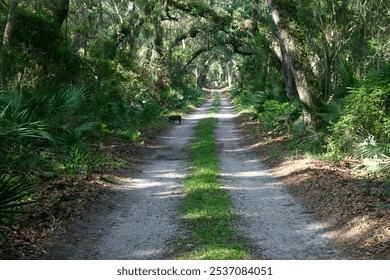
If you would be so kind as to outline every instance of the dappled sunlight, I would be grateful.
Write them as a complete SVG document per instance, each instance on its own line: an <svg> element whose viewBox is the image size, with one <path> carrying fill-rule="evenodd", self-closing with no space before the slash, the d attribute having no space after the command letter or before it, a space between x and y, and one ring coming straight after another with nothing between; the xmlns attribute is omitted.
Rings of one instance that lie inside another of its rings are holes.
<svg viewBox="0 0 390 280"><path fill-rule="evenodd" d="M216 116L219 119L232 119L236 117L236 115L235 114L225 113L217 113Z"/></svg>
<svg viewBox="0 0 390 280"><path fill-rule="evenodd" d="M235 107L233 105L229 106L225 106L227 105L223 106L220 106L220 109L223 110L235 110ZM235 116L238 116L236 115L238 114L234 113Z"/></svg>
<svg viewBox="0 0 390 280"><path fill-rule="evenodd" d="M369 216L370 215L362 215L356 217L350 221L348 222L347 226L342 229L343 230L343 234L348 238L353 238L357 236L364 235L371 226L372 225L372 221Z"/></svg>
<svg viewBox="0 0 390 280"><path fill-rule="evenodd" d="M243 147L242 148L230 149L225 149L224 152L227 153L242 153L250 151L247 149L249 148Z"/></svg>
<svg viewBox="0 0 390 280"><path fill-rule="evenodd" d="M160 178L171 179L175 179L184 178L185 176L186 175L182 172L183 173L171 172L167 172L165 173L161 173L157 176L154 177L156 178Z"/></svg>
<svg viewBox="0 0 390 280"><path fill-rule="evenodd" d="M174 169L158 169L154 170L146 170L142 172L152 174L157 174L161 175L159 174L170 173L174 173L177 171Z"/></svg>
<svg viewBox="0 0 390 280"><path fill-rule="evenodd" d="M236 138L221 138L218 140L223 141L239 141L242 139L238 137Z"/></svg>
<svg viewBox="0 0 390 280"><path fill-rule="evenodd" d="M133 186L131 187L139 189L145 188L156 187L160 187L169 185L169 183L165 182L160 182L156 180L138 179L133 179Z"/></svg>
<svg viewBox="0 0 390 280"><path fill-rule="evenodd" d="M202 210L197 209L194 211L187 213L183 218L184 221L208 220L213 221L211 220L216 220L228 218L232 215L229 211L219 211L221 210L217 208L215 209L211 209L207 208L205 209L200 209Z"/></svg>
<svg viewBox="0 0 390 280"><path fill-rule="evenodd" d="M175 139L178 137L176 136L158 136L159 139L167 139L167 140L171 139ZM159 146L162 147L168 147L166 146ZM188 138L189 137L185 138L188 139Z"/></svg>
<svg viewBox="0 0 390 280"><path fill-rule="evenodd" d="M340 227L338 227L331 232L332 236L337 236L340 242L345 243L351 244L358 251L365 254L364 258L371 259L370 254L372 250L376 250L384 252L388 250L388 245L390 241L390 227L383 226L380 221L373 219L373 217L368 214L363 215L359 215L355 217Z"/></svg>
<svg viewBox="0 0 390 280"><path fill-rule="evenodd" d="M158 198L161 199L165 199L181 197L183 196L181 192L172 192L170 189L169 191L154 193L153 196Z"/></svg>
<svg viewBox="0 0 390 280"><path fill-rule="evenodd" d="M184 119L191 120L198 120L208 118L209 116L207 111L204 111L206 112L200 114L200 113L189 116L188 116Z"/></svg>
<svg viewBox="0 0 390 280"><path fill-rule="evenodd" d="M245 171L239 172L225 173L221 173L222 176L231 176L245 178L262 177L264 177L268 175L262 170L258 170L260 171Z"/></svg>
<svg viewBox="0 0 390 280"><path fill-rule="evenodd" d="M246 224L245 232L251 239L255 240L268 258L277 259L305 259L342 258L329 241L330 235L326 226L315 221L312 216L287 190L283 182L272 177L273 170L264 167L260 159L255 158L253 151L257 145L245 146L245 139L241 134L241 130L237 129L233 120L236 115L233 106L224 106L228 103L225 98L222 102L221 112L217 115L218 120L217 139L220 152L222 188L228 191L232 200L236 213Z"/></svg>

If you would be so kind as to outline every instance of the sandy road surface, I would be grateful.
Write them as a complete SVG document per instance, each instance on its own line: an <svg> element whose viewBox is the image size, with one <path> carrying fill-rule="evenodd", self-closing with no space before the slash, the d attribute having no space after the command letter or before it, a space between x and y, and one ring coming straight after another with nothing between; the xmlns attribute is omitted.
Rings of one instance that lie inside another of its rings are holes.
<svg viewBox="0 0 390 280"><path fill-rule="evenodd" d="M223 184L229 192L233 202L233 206L239 217L239 227L242 234L252 242L252 246L258 249L260 254L267 259L343 259L341 255L332 244L325 227L314 221L310 214L287 192L282 183L274 179L271 174L258 159L257 155L244 146L243 135L235 128L234 120L236 113L233 107L226 99L222 98L220 111L217 116L217 128L215 132L219 148Z"/></svg>
<svg viewBox="0 0 390 280"><path fill-rule="evenodd" d="M101 202L87 215L85 220L76 221L72 226L61 246L54 248L51 253L55 259L164 259L172 248L175 238L186 233L179 226L178 201L181 196L180 188L181 180L186 174L186 164L185 159L187 145L191 138L192 132L199 119L206 117L212 100L185 118L181 125L174 125L167 131L158 136L157 142L161 144L145 154L146 162L137 174L132 174L132 179L124 180L121 185ZM310 214L287 192L282 183L274 179L269 171L259 161L256 154L245 147L241 132L236 129L234 122L236 115L234 108L226 99L222 97L221 108L217 116L217 126L215 132L219 149L223 186L229 191L233 204L233 209L238 215L238 227L242 235L252 243L251 247L266 259L344 259L333 245L326 229L320 224L314 221Z"/></svg>
<svg viewBox="0 0 390 280"><path fill-rule="evenodd" d="M163 259L171 249L171 245L175 238L182 234L179 224L177 211L178 199L181 195L180 184L186 173L186 149L194 127L200 118L206 118L211 99L201 107L185 117L180 125L176 123L167 131L158 136L156 140L160 145L147 151L145 164L141 166L138 174L131 174L132 179L124 180L118 188L112 192L88 213L85 220L78 220L72 226L61 246L54 248L51 253L57 259Z"/></svg>

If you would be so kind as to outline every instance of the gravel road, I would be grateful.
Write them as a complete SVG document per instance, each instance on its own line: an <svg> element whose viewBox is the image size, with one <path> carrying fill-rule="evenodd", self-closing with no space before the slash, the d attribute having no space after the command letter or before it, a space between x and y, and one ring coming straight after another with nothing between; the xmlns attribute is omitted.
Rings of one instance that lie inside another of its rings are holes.
<svg viewBox="0 0 390 280"><path fill-rule="evenodd" d="M164 259L169 252L176 237L183 234L183 230L179 228L178 213L178 199L181 195L180 186L182 180L186 174L186 149L194 127L200 119L206 117L211 99L201 107L183 118L181 124L174 124L165 132L158 136L155 142L160 144L156 147L148 150L144 156L146 163L141 166L137 174L124 174L124 177L133 178L123 181L117 189L111 192L88 213L85 220L77 220L72 226L61 246L52 249L51 253L55 259L134 259L138 260L157 259Z"/></svg>
<svg viewBox="0 0 390 280"><path fill-rule="evenodd" d="M282 260L287 259L299 260L304 259L344 259L332 244L332 241L325 227L314 221L310 214L289 194L282 183L274 179L271 174L259 160L256 154L248 148L244 146L243 135L235 126L234 119L236 115L235 108L223 97L220 110L217 116L217 127L215 132L219 148L222 178L224 186L229 192L233 203L233 207L238 215L238 226L242 235L249 239L254 247L258 249L260 254L266 259Z"/></svg>

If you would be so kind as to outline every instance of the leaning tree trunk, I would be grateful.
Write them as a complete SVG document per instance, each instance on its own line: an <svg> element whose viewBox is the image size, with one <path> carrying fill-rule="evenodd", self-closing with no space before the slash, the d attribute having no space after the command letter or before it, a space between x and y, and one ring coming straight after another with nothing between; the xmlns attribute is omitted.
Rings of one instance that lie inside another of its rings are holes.
<svg viewBox="0 0 390 280"><path fill-rule="evenodd" d="M55 17L57 23L58 23L61 27L68 15L69 11L70 0L58 0L53 2L53 10Z"/></svg>
<svg viewBox="0 0 390 280"><path fill-rule="evenodd" d="M309 58L304 54L299 51L300 45L301 44L291 31L286 28L290 25L289 18L281 16L281 12L283 1L277 0L267 0L267 4L272 16L275 25L282 56L283 70L283 74L286 85L287 94L290 95L297 91L299 97L306 105L303 110L305 124L309 127L315 128L317 124L316 105L315 99L318 92L314 75L311 70Z"/></svg>
<svg viewBox="0 0 390 280"><path fill-rule="evenodd" d="M7 84L6 78L7 68L7 63L5 63L5 57L8 49L9 49L11 34L12 34L12 30L14 26L16 11L18 3L18 0L13 0L10 4L9 12L6 26L4 32L2 42L2 47L0 50L0 79L1 87L6 88Z"/></svg>

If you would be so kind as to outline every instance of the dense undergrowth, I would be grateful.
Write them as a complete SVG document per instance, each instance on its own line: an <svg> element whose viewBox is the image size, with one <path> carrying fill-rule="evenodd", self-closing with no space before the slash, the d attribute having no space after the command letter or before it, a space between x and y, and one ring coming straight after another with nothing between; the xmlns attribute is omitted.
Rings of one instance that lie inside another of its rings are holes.
<svg viewBox="0 0 390 280"><path fill-rule="evenodd" d="M81 175L87 177L93 172L100 169L112 159L106 157L99 148L102 143L114 138L123 141L140 142L145 139L144 133L151 127L161 126L166 123L165 115L173 111L185 110L194 105L203 94L193 89L168 89L172 91L187 91L187 98L181 101L174 107L163 106L151 101L144 104L140 102L138 110L127 105L123 99L116 100L109 97L93 96L86 86L70 86L65 89L55 92L40 91L35 92L12 90L3 91L0 97L0 136L2 140L0 144L0 194L1 198L0 207L0 233L5 236L7 228L12 228L13 222L18 220L17 216L21 213L19 207L34 200L34 192L32 186L44 181L51 180L61 177L68 178L74 178ZM95 102L100 102L99 110L95 109ZM149 111L143 107L150 107Z"/></svg>
<svg viewBox="0 0 390 280"><path fill-rule="evenodd" d="M166 115L179 112L197 102L203 93L198 89L208 85L221 86L236 84L231 95L237 107L251 111L253 119L261 121L264 128L286 135L290 146L298 153L305 152L334 161L353 156L356 170L363 171L370 177L387 180L390 170L390 148L389 51L386 9L374 3L357 1L279 1L274 5L269 1L237 1L227 4L223 1L105 1L49 1L5 0L0 2L0 143L0 233L5 234L17 219L24 204L32 203L31 187L39 191L39 183L63 177L71 181L80 176L86 177L103 166L115 165L117 160L108 158L100 154L105 142L110 139L131 142L142 142L149 128L161 126ZM272 19L271 10L281 15L279 24ZM38 195L52 197L50 191Z"/></svg>
<svg viewBox="0 0 390 280"><path fill-rule="evenodd" d="M390 70L389 64L369 74L360 81L356 82L355 86L348 87L343 97L336 100L323 101L318 114L318 125L314 128L306 127L302 118L304 103L296 99L289 99L277 89L252 94L246 91L241 91L237 88L232 90L231 95L232 100L239 110L248 112L252 115L252 119L260 122L264 128L281 135L286 135L285 144L288 149L300 154L305 153L309 155L336 162L348 158L353 159L355 170L363 172L368 176L384 180L388 180L390 173L390 125L390 80L388 74Z"/></svg>

